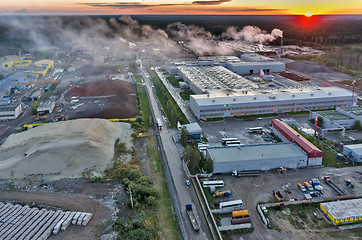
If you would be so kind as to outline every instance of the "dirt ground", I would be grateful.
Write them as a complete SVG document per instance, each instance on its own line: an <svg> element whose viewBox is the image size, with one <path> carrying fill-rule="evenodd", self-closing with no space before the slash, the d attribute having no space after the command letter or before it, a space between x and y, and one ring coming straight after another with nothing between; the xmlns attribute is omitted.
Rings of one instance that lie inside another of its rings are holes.
<svg viewBox="0 0 362 240"><path fill-rule="evenodd" d="M327 175L341 188L345 190L349 194L362 194L362 166L354 167L340 169L325 167L306 169L290 170L285 174L276 174L272 171L262 172L260 177L247 177L235 178L229 175L218 175L213 177L213 179L221 179L225 181L225 186L218 190L232 190L232 196L219 200L226 201L241 199L244 203L251 216L252 223L254 227L254 232L242 235L243 238L252 240L257 239L263 240L266 239L287 239L294 238L294 232L290 232L287 227L280 232L267 228L262 222L256 210L256 206L258 202L277 202L272 193L273 190L279 190L287 200L294 198L297 199L304 199L304 195L297 187L297 183L311 180L313 178L318 178L324 188L323 193L325 197L337 195L329 186L325 184L322 178ZM350 179L355 185L355 189L347 188L343 179ZM287 185L292 193L288 195L284 189ZM239 239L241 235L234 235L230 239ZM308 239L302 233L298 239ZM309 230L297 230L301 232ZM320 236L316 233L318 237Z"/></svg>
<svg viewBox="0 0 362 240"><path fill-rule="evenodd" d="M79 86L71 88L68 92L67 98L76 97L84 98L90 97L94 97L93 102L96 97L103 96L109 96L105 98L99 98L102 102L103 107L96 113L92 113L91 115L87 115L87 117L94 118L127 118L136 116L138 112L136 104L135 96L135 92L134 88L132 84L124 81L118 80L89 81L88 81L87 79ZM85 104L91 104L86 102Z"/></svg>
<svg viewBox="0 0 362 240"><path fill-rule="evenodd" d="M103 222L108 219L117 214L115 200L116 198L119 206L121 206L122 212L126 211L126 196L121 185L114 183L92 183L85 179L63 179L61 180L43 183L31 187L21 188L29 191L0 191L0 201L8 201L23 204L30 204L34 206L45 207L50 206L72 211L83 211L92 213L93 217L86 227L70 226L66 231L62 231L57 235L52 235L49 240L56 240L60 239L65 240L79 239L84 240L99 239Z"/></svg>
<svg viewBox="0 0 362 240"><path fill-rule="evenodd" d="M103 74L118 74L120 69L119 66L108 66L106 67L89 65L85 65L80 68L80 69L82 76L86 77L98 75Z"/></svg>

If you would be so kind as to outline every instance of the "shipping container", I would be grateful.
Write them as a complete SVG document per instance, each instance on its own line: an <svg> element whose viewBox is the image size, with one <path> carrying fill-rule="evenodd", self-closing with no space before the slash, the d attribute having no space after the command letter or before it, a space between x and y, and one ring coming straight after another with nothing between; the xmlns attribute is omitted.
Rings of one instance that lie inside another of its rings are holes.
<svg viewBox="0 0 362 240"><path fill-rule="evenodd" d="M231 224L233 225L247 223L251 223L251 218L249 217L245 217L247 218L241 218L231 219Z"/></svg>

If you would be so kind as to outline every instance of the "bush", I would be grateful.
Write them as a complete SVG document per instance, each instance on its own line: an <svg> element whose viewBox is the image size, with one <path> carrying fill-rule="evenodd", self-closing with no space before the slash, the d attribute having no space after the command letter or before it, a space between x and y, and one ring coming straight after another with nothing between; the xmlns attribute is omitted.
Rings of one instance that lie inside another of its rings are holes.
<svg viewBox="0 0 362 240"><path fill-rule="evenodd" d="M155 234L153 233L152 229L147 228L144 224L142 220L142 218L131 220L127 220L120 218L118 218L114 223L111 228L118 233L117 239L128 240L146 240L153 239L155 238Z"/></svg>
<svg viewBox="0 0 362 240"><path fill-rule="evenodd" d="M361 128L361 121L359 120L357 120L354 125L353 129L358 130L362 129Z"/></svg>
<svg viewBox="0 0 362 240"><path fill-rule="evenodd" d="M32 106L31 109L31 113L32 115L36 115L37 113L37 108L39 105L40 104L36 101L35 101Z"/></svg>

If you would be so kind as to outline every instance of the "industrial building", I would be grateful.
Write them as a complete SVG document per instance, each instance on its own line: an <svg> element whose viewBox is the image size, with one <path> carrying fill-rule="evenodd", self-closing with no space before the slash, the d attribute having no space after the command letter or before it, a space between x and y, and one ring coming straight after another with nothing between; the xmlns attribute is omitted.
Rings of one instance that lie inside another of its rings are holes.
<svg viewBox="0 0 362 240"><path fill-rule="evenodd" d="M344 127L342 128L348 129L353 128L355 124L358 119L361 123L362 121L362 107L358 107L353 106L355 107L338 107L334 110L320 111L316 112L312 112L311 118L315 118L316 114L317 115L323 119L323 127L328 129L337 128Z"/></svg>
<svg viewBox="0 0 362 240"><path fill-rule="evenodd" d="M229 63L225 66L235 73L244 75L247 74L252 74L259 73L262 68L266 72L264 73L279 72L284 72L285 70L285 64L280 62L274 61L272 62L247 62L233 63Z"/></svg>
<svg viewBox="0 0 362 240"><path fill-rule="evenodd" d="M350 145L344 145L343 148L343 153L351 159L351 160L359 162L362 162L362 144L352 144Z"/></svg>
<svg viewBox="0 0 362 240"><path fill-rule="evenodd" d="M265 170L276 169L281 167L294 168L302 168L307 166L307 154L303 151L295 143L280 143L278 144L273 144L247 145L224 147L210 147L206 149L206 156L212 158L214 165L214 169L213 173L229 173L235 170L242 171Z"/></svg>
<svg viewBox="0 0 362 240"><path fill-rule="evenodd" d="M281 62L279 62L271 58L267 57L254 53L245 53L240 56L241 61L239 62L228 62L226 65L227 68L234 72L238 74L252 74L259 73L262 68L265 73L276 72L284 72L285 70L285 64Z"/></svg>
<svg viewBox="0 0 362 240"><path fill-rule="evenodd" d="M21 104L18 105L14 104L8 104L10 105L0 106L0 120L12 120L18 118L19 115L21 114L22 110Z"/></svg>
<svg viewBox="0 0 362 240"><path fill-rule="evenodd" d="M32 62L31 60L24 58L26 57L22 57L15 55L8 55L10 56L6 56L1 59L0 58L0 63L3 70L11 69L12 68L22 66L29 66Z"/></svg>
<svg viewBox="0 0 362 240"><path fill-rule="evenodd" d="M178 128L180 132L183 127L186 127L187 132L188 130L189 139L192 140L200 140L201 138L202 133L202 129L198 123L196 122L188 124L182 125L181 126L178 122Z"/></svg>
<svg viewBox="0 0 362 240"><path fill-rule="evenodd" d="M306 166L309 167L309 166L322 165L323 152L306 139L286 123L281 121L278 119L273 119L272 121L273 133L279 137L284 142L292 142L297 144L302 150L306 152L308 156L308 160Z"/></svg>
<svg viewBox="0 0 362 240"><path fill-rule="evenodd" d="M30 99L32 101L38 101L40 99L44 92L43 90L37 90L31 94Z"/></svg>
<svg viewBox="0 0 362 240"><path fill-rule="evenodd" d="M221 66L178 66L179 74L183 79L185 81L190 84L190 89L197 94L208 93L212 90L240 89L257 87L256 84L240 76Z"/></svg>
<svg viewBox="0 0 362 240"><path fill-rule="evenodd" d="M190 100L190 106L195 116L199 119L203 119L219 117L227 117L273 113L294 112L309 110L330 109L337 107L352 106L352 92L345 89L334 87L310 87L308 88L293 88L283 89L261 90L223 91L212 91L208 94L196 95L191 95ZM357 105L357 96L353 95L353 104Z"/></svg>
<svg viewBox="0 0 362 240"><path fill-rule="evenodd" d="M25 89L25 85L23 84L28 78L26 73L20 72L15 72L17 73L10 74L4 78L0 80L0 98L4 96L7 96L13 93L17 90L21 92Z"/></svg>
<svg viewBox="0 0 362 240"><path fill-rule="evenodd" d="M54 68L54 61L52 60L45 59L35 62L34 63L34 64L26 66L19 68L19 70L25 72L26 72L33 76L31 77L34 79L38 78L40 76L45 76L49 70L50 69Z"/></svg>
<svg viewBox="0 0 362 240"><path fill-rule="evenodd" d="M360 198L358 199L354 199L337 201L320 203L320 208L334 224L338 225L339 224L355 223L360 222L362 221L362 199Z"/></svg>
<svg viewBox="0 0 362 240"><path fill-rule="evenodd" d="M49 101L40 102L38 107L37 108L37 113L40 114L52 113L55 107L55 101L53 100L47 100Z"/></svg>

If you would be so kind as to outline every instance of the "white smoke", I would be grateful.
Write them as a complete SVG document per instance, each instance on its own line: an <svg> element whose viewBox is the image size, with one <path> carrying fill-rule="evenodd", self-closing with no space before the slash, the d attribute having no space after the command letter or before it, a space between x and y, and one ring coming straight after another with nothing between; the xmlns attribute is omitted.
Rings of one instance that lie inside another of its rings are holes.
<svg viewBox="0 0 362 240"><path fill-rule="evenodd" d="M176 40L185 42L186 47L190 48L192 51L198 55L229 55L233 53L233 51L226 47L220 45L215 41L219 38L210 33L210 32L201 27L193 25L187 25L177 22L178 23L169 24L166 29L166 31L169 35L171 37Z"/></svg>
<svg viewBox="0 0 362 240"><path fill-rule="evenodd" d="M282 37L283 33L280 29L273 29L271 33L268 33L264 30L262 30L258 27L248 25L250 26L246 26L241 30L240 30L236 27L233 26L228 28L226 31L222 33L222 37L227 39L240 40L244 40L250 42L255 42L260 44L264 44L268 42L274 41L277 37Z"/></svg>
<svg viewBox="0 0 362 240"><path fill-rule="evenodd" d="M279 29L273 29L271 33L273 36L278 37L283 37L283 31Z"/></svg>

